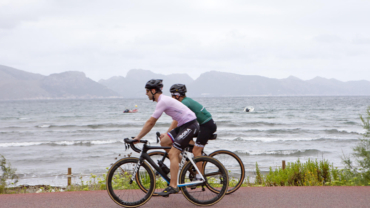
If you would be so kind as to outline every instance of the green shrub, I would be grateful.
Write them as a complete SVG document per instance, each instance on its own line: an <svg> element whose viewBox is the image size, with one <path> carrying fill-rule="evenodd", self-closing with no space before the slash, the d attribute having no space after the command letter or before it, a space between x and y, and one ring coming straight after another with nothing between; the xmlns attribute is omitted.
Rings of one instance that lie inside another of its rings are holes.
<svg viewBox="0 0 370 208"><path fill-rule="evenodd" d="M364 117L360 114L360 118L363 124L363 128L365 129L365 133L362 136L364 137L359 139L359 143L354 147L354 153L352 154L355 158L355 164L349 156L343 156L342 160L346 166L341 176L342 177L347 179L346 181L350 180L350 184L355 185L363 185L367 186L370 185L370 107L368 107L367 112L367 116Z"/></svg>
<svg viewBox="0 0 370 208"><path fill-rule="evenodd" d="M66 188L66 191L80 191L99 190L106 190L106 174L101 175L103 176L98 176L94 174L90 174L90 179L89 177L88 181L84 181L82 176L79 177L80 181L80 184L76 185L71 185Z"/></svg>
<svg viewBox="0 0 370 208"><path fill-rule="evenodd" d="M305 163L301 163L298 158L297 162L289 162L284 170L280 167L274 170L270 167L268 174L263 177L264 185L269 186L321 186L328 182L330 183L331 179L330 174L330 166L328 160L318 161L316 160L314 161L310 159Z"/></svg>
<svg viewBox="0 0 370 208"><path fill-rule="evenodd" d="M263 177L260 172L257 161L256 163L256 176L255 183L258 184L262 184L263 182Z"/></svg>
<svg viewBox="0 0 370 208"><path fill-rule="evenodd" d="M18 177L16 174L16 170L15 168L11 168L11 164L7 162L4 156L2 155L0 155L0 166L1 170L0 183L0 194L2 194L6 192L6 188L10 185L11 185L15 186L18 181Z"/></svg>

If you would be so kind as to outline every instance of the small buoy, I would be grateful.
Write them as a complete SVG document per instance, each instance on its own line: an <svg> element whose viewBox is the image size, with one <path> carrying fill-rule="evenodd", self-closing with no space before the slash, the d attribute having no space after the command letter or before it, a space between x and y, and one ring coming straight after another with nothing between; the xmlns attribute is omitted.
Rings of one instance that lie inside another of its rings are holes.
<svg viewBox="0 0 370 208"><path fill-rule="evenodd" d="M134 106L137 108L137 105Z"/></svg>
<svg viewBox="0 0 370 208"><path fill-rule="evenodd" d="M255 109L251 106L246 106L248 107L245 107L243 111L246 112L253 112L254 110Z"/></svg>

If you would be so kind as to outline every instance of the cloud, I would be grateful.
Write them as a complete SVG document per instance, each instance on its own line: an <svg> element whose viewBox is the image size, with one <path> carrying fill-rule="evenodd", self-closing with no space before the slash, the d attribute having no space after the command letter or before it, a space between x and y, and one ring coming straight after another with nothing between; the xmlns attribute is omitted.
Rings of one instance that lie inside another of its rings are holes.
<svg viewBox="0 0 370 208"><path fill-rule="evenodd" d="M41 0L18 0L14 1L8 0L2 0L0 3L0 29L13 29L21 24L25 22L30 22L38 20L38 14L43 13L45 10L47 5Z"/></svg>
<svg viewBox="0 0 370 208"><path fill-rule="evenodd" d="M361 45L365 45L370 44L370 38L367 38L357 37L353 39L352 42L352 43Z"/></svg>
<svg viewBox="0 0 370 208"><path fill-rule="evenodd" d="M315 37L312 39L318 42L325 43L339 43L343 41L343 39L335 35L320 35Z"/></svg>
<svg viewBox="0 0 370 208"><path fill-rule="evenodd" d="M105 79L118 75L125 76L127 71L133 68L149 69L161 74L180 73L188 73L194 78L207 71L214 70L281 78L293 75L303 79L331 75L344 79L358 79L369 74L367 57L370 50L368 38L356 34L369 34L370 30L367 26L370 15L367 11L370 9L369 3L356 0L350 5L335 1L319 1L299 2L290 0L278 1L266 0L251 2L238 0L230 1L155 1L124 1L118 0L108 1L51 1L36 0L30 1L0 1L0 64L47 75L68 70L83 71L94 80ZM348 75L355 67L360 73Z"/></svg>

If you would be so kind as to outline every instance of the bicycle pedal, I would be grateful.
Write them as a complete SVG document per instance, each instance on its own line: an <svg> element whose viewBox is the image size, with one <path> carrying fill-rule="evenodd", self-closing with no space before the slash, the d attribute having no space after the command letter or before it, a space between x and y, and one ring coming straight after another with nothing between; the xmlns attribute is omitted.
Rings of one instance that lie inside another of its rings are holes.
<svg viewBox="0 0 370 208"><path fill-rule="evenodd" d="M164 196L162 196L166 198L170 196L168 195Z"/></svg>

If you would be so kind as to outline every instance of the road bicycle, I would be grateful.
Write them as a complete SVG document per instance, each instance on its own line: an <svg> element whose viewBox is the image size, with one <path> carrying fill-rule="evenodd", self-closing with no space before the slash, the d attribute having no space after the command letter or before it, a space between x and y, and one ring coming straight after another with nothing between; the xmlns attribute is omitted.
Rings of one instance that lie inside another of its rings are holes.
<svg viewBox="0 0 370 208"><path fill-rule="evenodd" d="M145 204L153 195L156 185L156 177L152 169L153 168L163 179L168 185L170 180L166 173L154 162L147 152L154 149L169 149L172 147L151 146L147 145L148 140L140 140L139 142L144 144L142 150L135 147L134 143L139 141L126 138L124 140L126 147L130 147L135 151L140 153L139 158L132 157L128 157L121 159L112 165L107 174L106 182L108 193L112 200L119 205L125 207L136 207ZM208 206L218 203L224 196L228 189L228 173L223 165L217 159L206 156L197 157L192 159L192 155L185 149L181 154L182 158L179 167L178 179L177 183L180 190L187 200L196 205L204 206ZM202 161L202 165L203 175L199 170L195 164ZM195 174L200 174L202 179L194 181Z"/></svg>
<svg viewBox="0 0 370 208"><path fill-rule="evenodd" d="M230 194L233 193L239 189L244 181L245 177L245 168L243 163L239 156L233 152L226 150L217 150L207 155L205 152L201 152L203 156L209 156L215 158L222 163L228 172L229 179L228 190L226 194ZM167 152L161 151L152 151L147 154L155 161L157 161L159 166L169 175L169 168L170 161ZM154 192L154 196L158 195L159 192L163 191L165 187L159 185ZM214 140L217 138L217 134L214 134L210 140ZM157 140L158 144L160 133L156 131ZM193 145L189 145L189 152L192 152ZM156 175L160 181L161 176L157 174ZM210 190L217 192L217 189L212 189L212 186ZM144 188L143 191L147 191Z"/></svg>

